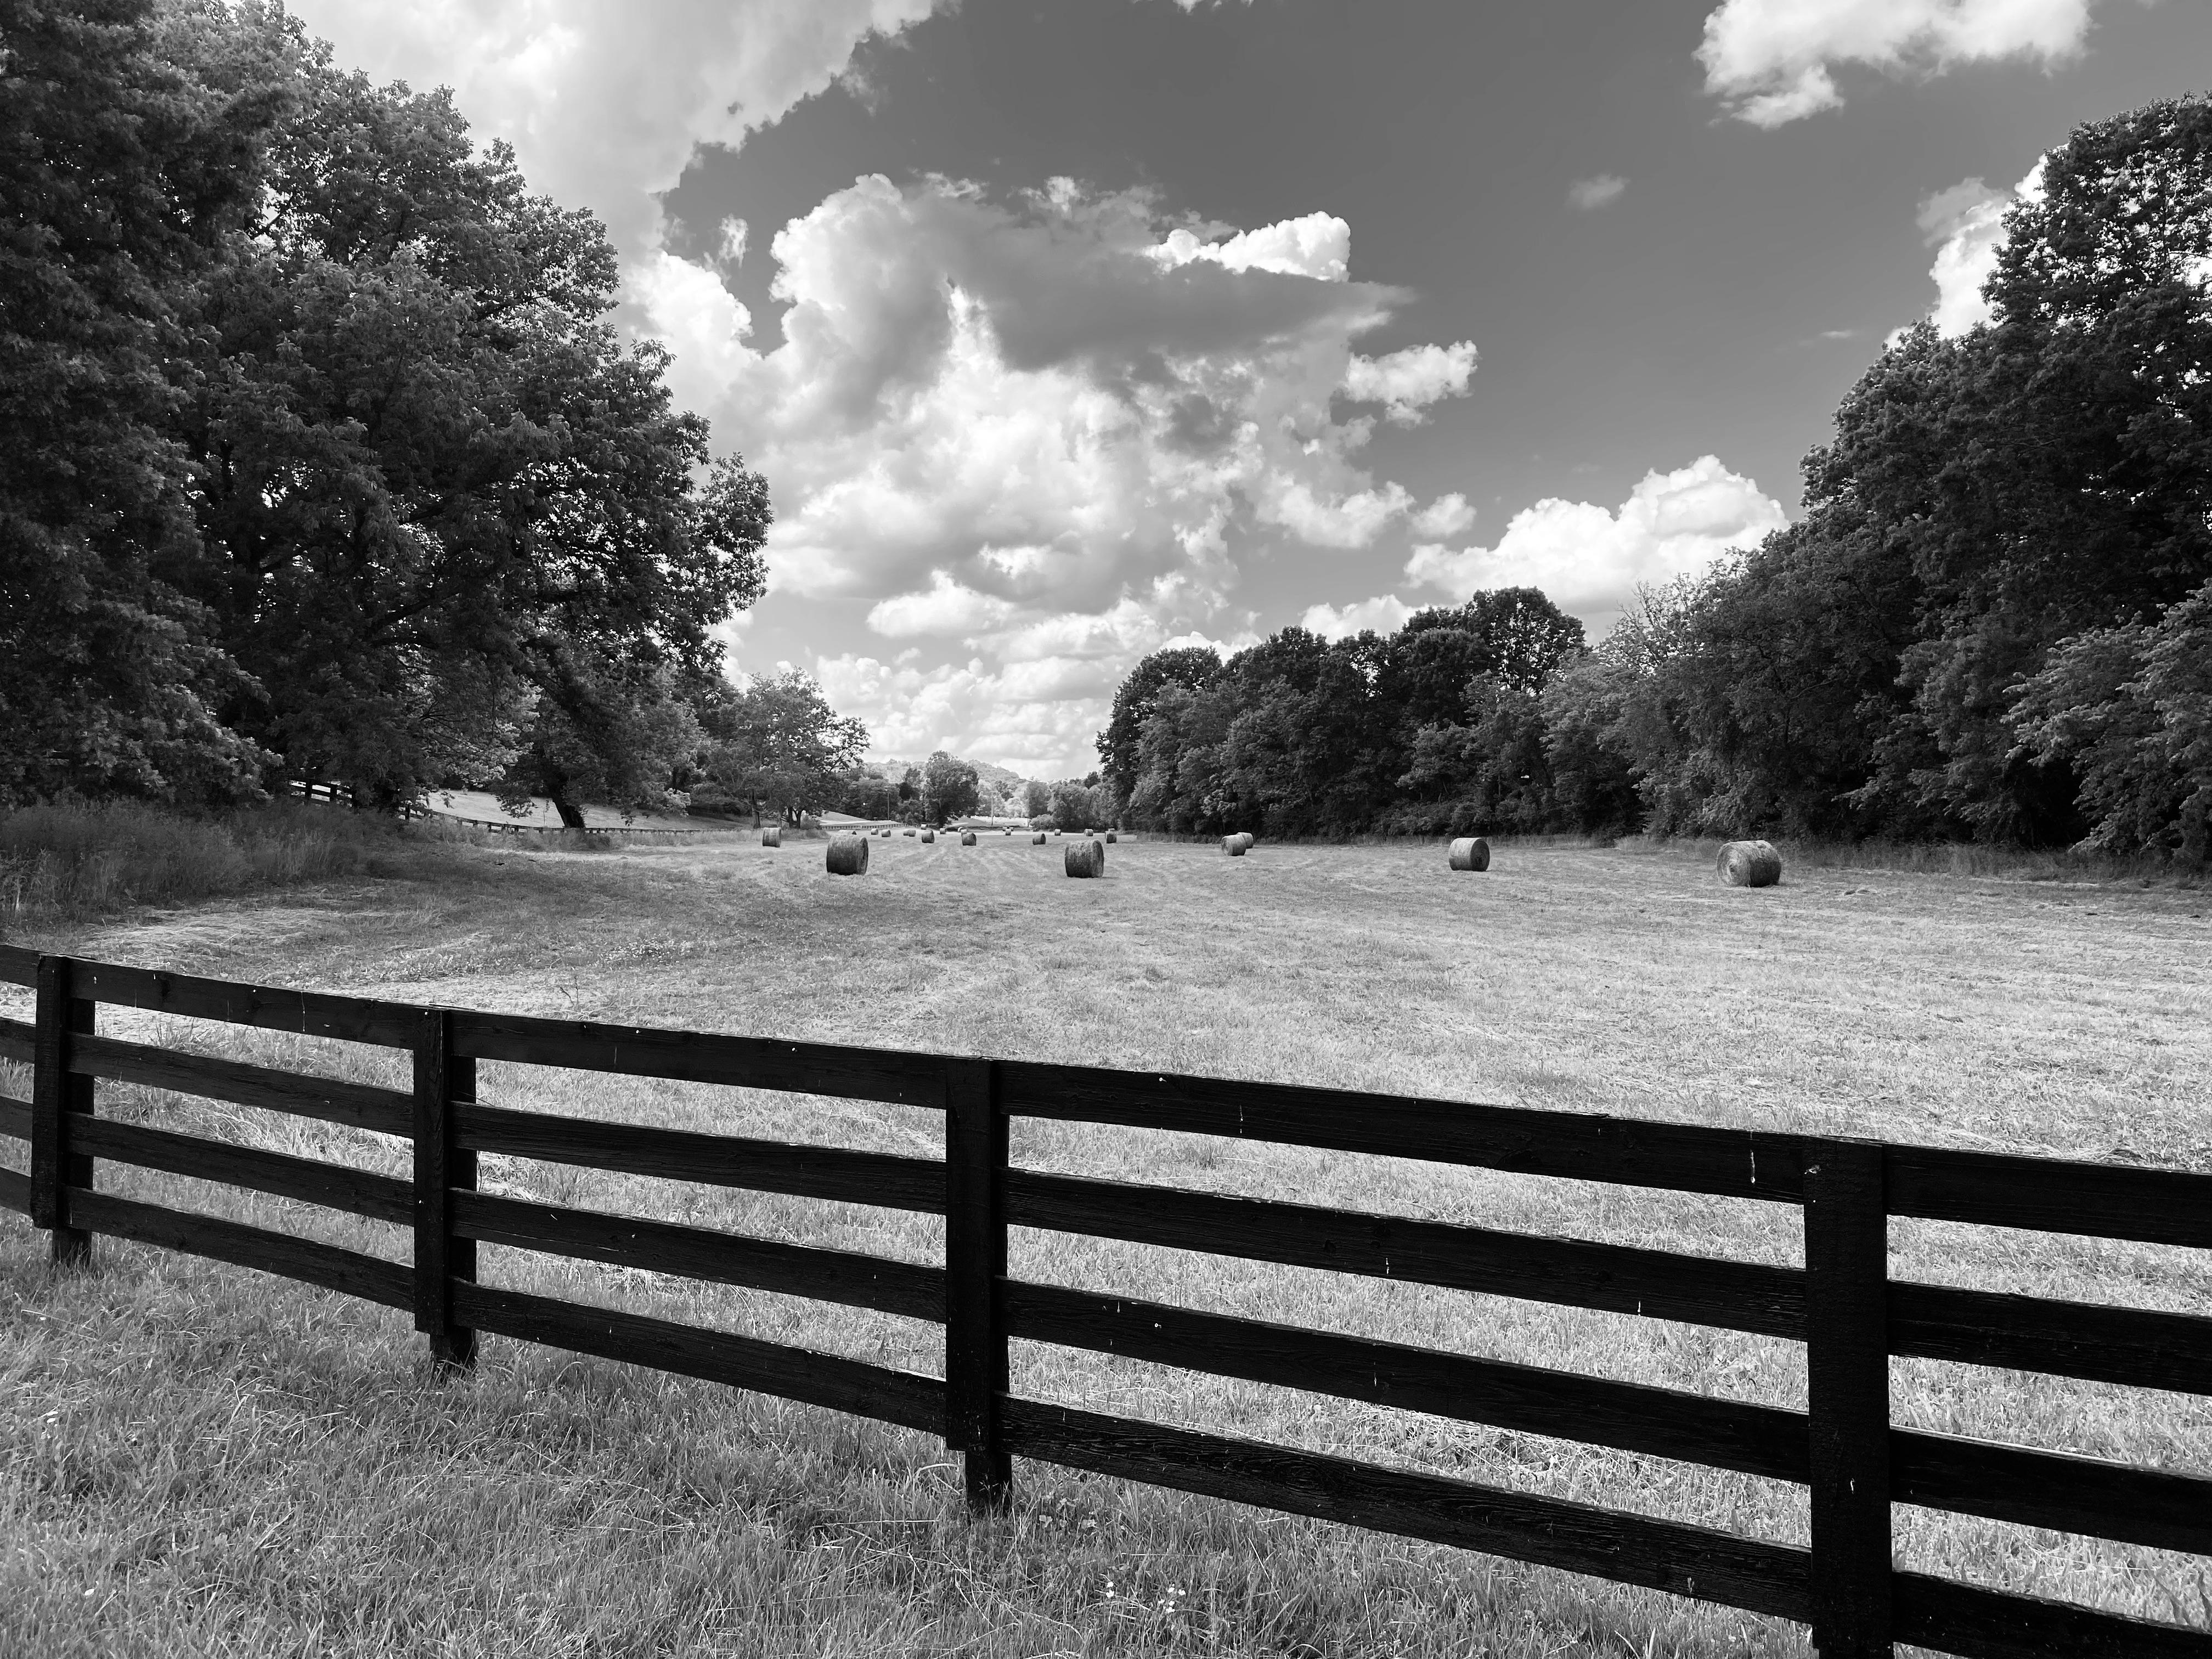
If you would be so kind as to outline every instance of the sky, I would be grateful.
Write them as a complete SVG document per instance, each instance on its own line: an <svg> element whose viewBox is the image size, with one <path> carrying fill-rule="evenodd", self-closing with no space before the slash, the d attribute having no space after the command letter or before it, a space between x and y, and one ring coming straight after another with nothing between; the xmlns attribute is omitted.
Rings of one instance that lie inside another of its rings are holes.
<svg viewBox="0 0 2212 1659"><path fill-rule="evenodd" d="M1799 508L1799 463L1891 333L1925 316L1953 333L1973 325L2006 207L2074 125L2212 82L2212 6L2204 0L290 0L342 63L421 88L448 85L480 139L510 139L533 189L599 215L623 263L623 328L671 347L672 390L769 483L767 597L723 630L736 674L804 670L871 730L872 755L917 758L939 748L1048 779L1089 773L1115 685L1150 651L1210 642L1227 653L1291 623L1334 636L1502 586L1536 585L1600 638L1638 586L1696 571L1789 521Z"/></svg>

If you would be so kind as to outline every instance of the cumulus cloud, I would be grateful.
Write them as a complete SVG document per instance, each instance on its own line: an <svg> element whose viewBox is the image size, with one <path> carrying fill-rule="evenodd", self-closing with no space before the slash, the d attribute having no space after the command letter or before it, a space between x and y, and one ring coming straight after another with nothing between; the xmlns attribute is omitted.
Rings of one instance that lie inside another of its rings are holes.
<svg viewBox="0 0 2212 1659"><path fill-rule="evenodd" d="M1394 595L1387 594L1340 608L1320 603L1307 609L1301 623L1309 631L1333 641L1369 629L1383 635L1395 631L1413 612L1414 609Z"/></svg>
<svg viewBox="0 0 2212 1659"><path fill-rule="evenodd" d="M293 0L289 9L336 46L340 60L380 80L402 79L421 88L449 85L478 137L510 139L533 189L599 215L625 259L641 258L659 246L663 225L659 195L673 187L698 144L734 145L844 76L858 45L871 35L891 36L929 15L944 0L658 0L647 14L601 0Z"/></svg>
<svg viewBox="0 0 2212 1659"><path fill-rule="evenodd" d="M1349 277L1349 228L1321 214L1244 232L1161 227L1146 196L1089 193L1063 180L1007 202L954 180L863 178L773 238L783 343L765 353L750 343L750 318L708 269L663 252L641 267L637 289L654 331L673 347L676 392L775 482L778 517L768 548L775 591L867 601L869 627L888 641L961 641L978 665L936 671L857 655L837 669L860 698L928 695L939 723L966 709L977 741L1030 741L984 708L1056 664L1050 684L1101 722L1113 683L1146 651L1222 623L1237 583L1232 544L1278 538L1357 550L1410 521L1431 536L1463 532L1473 514L1457 495L1420 506L1401 484L1370 472L1364 455L1376 422L1338 413L1344 387L1406 415L1465 387L1474 350L1466 343L1357 358L1354 342L1388 319L1402 291ZM903 733L908 714L861 703L854 711Z"/></svg>
<svg viewBox="0 0 2212 1659"><path fill-rule="evenodd" d="M1648 473L1618 509L1549 497L1516 514L1494 547L1471 546L1455 551L1439 543L1418 545L1405 568L1407 576L1462 602L1478 590L1514 586L1537 586L1564 609L1598 628L1608 626L1640 584L1662 582L1705 568L1728 550L1753 544L1788 521L1779 503L1759 490L1754 481L1731 471L1708 454L1676 471Z"/></svg>
<svg viewBox="0 0 2212 1659"><path fill-rule="evenodd" d="M1477 354L1474 343L1463 340L1446 347L1431 343L1408 348L1378 358L1352 356L1346 368L1342 389L1352 401L1384 403L1386 417L1400 425L1419 424L1427 406L1444 398L1465 395L1475 368Z"/></svg>
<svg viewBox="0 0 2212 1659"><path fill-rule="evenodd" d="M2017 202L2041 199L2041 161L2010 191L1991 189L1976 176L1923 198L1916 218L1926 242L1937 249L1930 272L1938 296L1930 315L1940 334L1953 338L1990 319L1992 312L1981 290L1996 267L2005 235L2002 216Z"/></svg>
<svg viewBox="0 0 2212 1659"><path fill-rule="evenodd" d="M1610 173L1601 173L1589 178L1576 180L1569 186L1568 199L1571 206L1582 210L1592 210L1607 206L1618 200L1626 190L1628 181L1625 177Z"/></svg>
<svg viewBox="0 0 2212 1659"><path fill-rule="evenodd" d="M1438 538L1459 536L1473 526L1477 514L1462 493L1451 492L1437 498L1429 507L1410 516L1407 527L1417 536Z"/></svg>
<svg viewBox="0 0 2212 1659"><path fill-rule="evenodd" d="M1838 64L1858 64L1887 74L1938 74L1964 64L2024 57L2053 65L2080 52L2096 0L1726 0L1706 17L1698 58L1705 70L1706 91L1723 100L1735 117L1763 128L1775 127L1843 104L1832 72Z"/></svg>

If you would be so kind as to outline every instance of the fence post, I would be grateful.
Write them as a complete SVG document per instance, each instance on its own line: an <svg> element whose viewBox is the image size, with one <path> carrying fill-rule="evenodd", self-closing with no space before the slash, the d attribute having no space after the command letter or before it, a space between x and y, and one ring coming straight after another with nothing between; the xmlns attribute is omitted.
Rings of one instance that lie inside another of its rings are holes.
<svg viewBox="0 0 2212 1659"><path fill-rule="evenodd" d="M70 1115L91 1115L95 1106L94 1079L70 1073L74 1036L94 1031L97 1004L74 995L75 963L67 957L41 956L37 964L30 1186L33 1224L51 1230L51 1261L55 1267L88 1267L91 1262L91 1232L70 1226L66 1188L92 1188L94 1163L89 1155L71 1151Z"/></svg>
<svg viewBox="0 0 2212 1659"><path fill-rule="evenodd" d="M995 1066L988 1060L956 1059L947 1061L946 1217L946 1444L963 1454L964 1485L969 1508L976 1514L1004 1511L1011 1504L1011 1459L1000 1447L998 1400L1008 1385L1008 1351L999 1286L1008 1266L1003 1179L1009 1152L1008 1120L998 1100Z"/></svg>
<svg viewBox="0 0 2212 1659"><path fill-rule="evenodd" d="M452 1104L474 1103L475 1061L453 1054L451 1012L426 1008L414 1050L415 1213L414 1255L416 1329L428 1334L433 1358L441 1369L460 1370L474 1365L477 1334L453 1322L452 1285L455 1279L474 1280L477 1264L476 1241L453 1237L450 1193L454 1188L474 1188L477 1155L454 1146Z"/></svg>
<svg viewBox="0 0 2212 1659"><path fill-rule="evenodd" d="M1892 1548L1889 1448L1891 1429L1887 1307L1887 1230L1882 1146L1869 1140L1821 1139L1806 1142L1804 1222L1814 1645L1823 1659L1891 1659Z"/></svg>

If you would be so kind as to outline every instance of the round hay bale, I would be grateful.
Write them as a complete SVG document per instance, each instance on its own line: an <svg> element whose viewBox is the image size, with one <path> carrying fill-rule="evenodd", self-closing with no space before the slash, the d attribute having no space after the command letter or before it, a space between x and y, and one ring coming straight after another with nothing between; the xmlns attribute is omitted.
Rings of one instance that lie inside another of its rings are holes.
<svg viewBox="0 0 2212 1659"><path fill-rule="evenodd" d="M921 831L920 837L921 842L925 844L933 844L936 839L936 831L932 828L925 828Z"/></svg>
<svg viewBox="0 0 2212 1659"><path fill-rule="evenodd" d="M1069 878L1097 878L1103 874L1105 857L1103 843L1096 840L1079 840L1064 848L1064 871Z"/></svg>
<svg viewBox="0 0 2212 1659"><path fill-rule="evenodd" d="M759 842L763 847L775 848L781 847L782 830L781 825L773 825L762 828Z"/></svg>
<svg viewBox="0 0 2212 1659"><path fill-rule="evenodd" d="M1239 832L1237 837L1245 851L1249 852L1256 843L1255 834L1249 832Z"/></svg>
<svg viewBox="0 0 2212 1659"><path fill-rule="evenodd" d="M1224 851L1230 857L1243 857L1247 850L1243 836L1240 834L1233 834L1222 837L1222 844Z"/></svg>
<svg viewBox="0 0 2212 1659"><path fill-rule="evenodd" d="M1006 828L1002 828L1002 836L1010 837L1012 833L1011 827Z"/></svg>
<svg viewBox="0 0 2212 1659"><path fill-rule="evenodd" d="M830 873L840 875L854 875L865 873L868 868L870 855L869 842L866 837L856 835L841 835L830 840L827 850L827 869Z"/></svg>
<svg viewBox="0 0 2212 1659"><path fill-rule="evenodd" d="M964 847L971 847L977 844L977 836L975 832L972 830L963 831L960 840L960 844Z"/></svg>
<svg viewBox="0 0 2212 1659"><path fill-rule="evenodd" d="M908 828L901 832L905 838L914 838L917 833L915 829Z"/></svg>
<svg viewBox="0 0 2212 1659"><path fill-rule="evenodd" d="M1117 841L1117 832L1109 830L1105 835L1104 841L1109 844L1115 844Z"/></svg>
<svg viewBox="0 0 2212 1659"><path fill-rule="evenodd" d="M1032 845L1044 845L1048 839L1047 835L1042 831L1032 832Z"/></svg>
<svg viewBox="0 0 2212 1659"><path fill-rule="evenodd" d="M1723 845L1717 859L1717 872L1727 885L1761 887L1778 884L1783 870L1779 852L1767 841L1732 841Z"/></svg>
<svg viewBox="0 0 2212 1659"><path fill-rule="evenodd" d="M1491 851L1487 840L1480 837L1463 837L1454 839L1450 843L1449 859L1450 869L1454 871L1482 872L1489 867Z"/></svg>

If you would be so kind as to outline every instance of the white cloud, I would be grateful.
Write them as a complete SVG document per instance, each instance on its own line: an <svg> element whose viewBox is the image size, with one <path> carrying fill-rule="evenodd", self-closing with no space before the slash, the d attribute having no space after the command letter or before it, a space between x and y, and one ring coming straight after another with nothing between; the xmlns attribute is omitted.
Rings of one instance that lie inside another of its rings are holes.
<svg viewBox="0 0 2212 1659"><path fill-rule="evenodd" d="M1863 65L1887 74L1939 74L1962 64L2023 57L2052 65L2079 53L2086 36L2094 0L1726 0L1706 17L1698 58L1705 70L1707 92L1725 100L1735 116L1770 129L1843 104L1831 70L1842 64Z"/></svg>
<svg viewBox="0 0 2212 1659"><path fill-rule="evenodd" d="M1452 491L1436 499L1430 506L1408 518L1408 527L1415 535L1439 538L1458 536L1472 527L1477 515L1462 494Z"/></svg>
<svg viewBox="0 0 2212 1659"><path fill-rule="evenodd" d="M1461 341L1447 347L1428 343L1376 358L1352 356L1347 365L1343 383L1344 393L1354 402L1379 402L1386 404L1385 415L1395 424L1419 424L1426 406L1443 398L1465 395L1476 365L1477 350L1472 341Z"/></svg>
<svg viewBox="0 0 2212 1659"><path fill-rule="evenodd" d="M1462 533L1474 515L1458 495L1427 504L1364 464L1373 418L1338 418L1336 396L1352 378L1376 401L1408 410L1465 386L1473 346L1416 347L1354 367L1353 342L1387 319L1402 292L1348 277L1349 228L1322 215L1198 243L1231 255L1182 254L1143 195L1091 195L1062 180L1010 203L952 180L864 178L774 237L783 343L765 353L749 343L750 317L710 270L665 252L641 266L635 289L653 329L676 352L671 377L679 400L712 416L717 446L736 447L773 481L778 516L767 549L774 591L866 600L870 628L890 641L959 640L974 663L938 669L858 655L832 659L887 749L909 750L926 738L915 722L969 733L995 758L1103 721L1112 687L1139 656L1193 632L1220 629L1237 581L1231 545L1272 533L1322 547L1364 549L1408 520L1432 536ZM1067 710L1019 714L986 705L1033 694Z"/></svg>
<svg viewBox="0 0 2212 1659"><path fill-rule="evenodd" d="M1781 506L1748 478L1733 473L1710 454L1675 471L1648 473L1619 509L1548 497L1515 515L1494 548L1474 546L1455 551L1438 543L1417 545L1404 574L1462 602L1479 590L1515 586L1539 586L1561 608L1598 627L1608 626L1640 583L1657 583L1705 568L1728 550L1750 545L1787 522Z"/></svg>
<svg viewBox="0 0 2212 1659"><path fill-rule="evenodd" d="M1601 173L1592 177L1574 181L1569 188L1568 199L1571 205L1578 210L1591 210L1607 206L1618 200L1626 191L1628 180L1621 175Z"/></svg>
<svg viewBox="0 0 2212 1659"><path fill-rule="evenodd" d="M697 144L737 144L846 74L856 46L871 34L892 35L928 15L942 0L659 0L647 10L600 0L292 0L289 9L315 34L332 41L340 61L381 80L403 79L422 88L450 85L479 140L502 137L513 142L531 187L569 206L587 206L603 219L625 261L645 258L659 246L663 226L659 195L675 186Z"/></svg>
<svg viewBox="0 0 2212 1659"><path fill-rule="evenodd" d="M2010 191L1991 189L1977 176L1923 199L1916 219L1926 241L1937 248L1930 275L1937 288L1937 301L1930 314L1940 335L1954 338L1990 319L1991 309L1980 291L1995 270L2004 240L2003 214L2017 202L2041 199L2041 160Z"/></svg>
<svg viewBox="0 0 2212 1659"><path fill-rule="evenodd" d="M1310 631L1334 641L1369 629L1382 635L1395 632L1413 612L1414 609L1394 595L1386 594L1340 608L1320 603L1307 609L1301 624Z"/></svg>
<svg viewBox="0 0 2212 1659"><path fill-rule="evenodd" d="M1320 212L1215 241L1206 241L1191 229L1178 227L1147 252L1162 265L1171 268L1203 259L1237 271L1259 270L1340 283L1347 280L1350 228L1346 220Z"/></svg>

